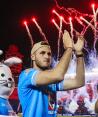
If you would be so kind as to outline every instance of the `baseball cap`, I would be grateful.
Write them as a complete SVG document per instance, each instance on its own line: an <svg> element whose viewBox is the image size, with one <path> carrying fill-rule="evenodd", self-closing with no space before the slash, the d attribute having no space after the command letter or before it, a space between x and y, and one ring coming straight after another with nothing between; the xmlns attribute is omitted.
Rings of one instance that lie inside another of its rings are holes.
<svg viewBox="0 0 98 117"><path fill-rule="evenodd" d="M36 52L39 48L47 46L48 47L51 49L49 43L46 41L41 41L39 42L34 44L32 49L31 50L31 55Z"/></svg>

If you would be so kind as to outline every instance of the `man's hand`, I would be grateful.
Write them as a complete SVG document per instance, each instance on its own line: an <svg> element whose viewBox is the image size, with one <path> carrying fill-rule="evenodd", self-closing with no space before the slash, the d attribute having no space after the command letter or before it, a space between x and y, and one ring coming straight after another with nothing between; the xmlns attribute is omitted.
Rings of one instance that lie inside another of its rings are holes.
<svg viewBox="0 0 98 117"><path fill-rule="evenodd" d="M76 43L77 44L73 44L74 48L74 50L75 50L77 55L82 53L82 50L84 46L84 39L83 35L82 35L78 33L77 35L78 39Z"/></svg>
<svg viewBox="0 0 98 117"><path fill-rule="evenodd" d="M73 41L70 36L68 31L64 30L63 39L64 48L67 49L68 48L72 48L73 50Z"/></svg>

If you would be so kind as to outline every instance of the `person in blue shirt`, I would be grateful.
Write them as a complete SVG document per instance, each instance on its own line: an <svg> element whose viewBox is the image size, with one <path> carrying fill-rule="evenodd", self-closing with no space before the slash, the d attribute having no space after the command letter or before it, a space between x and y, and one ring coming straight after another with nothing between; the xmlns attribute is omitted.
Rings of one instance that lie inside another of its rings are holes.
<svg viewBox="0 0 98 117"><path fill-rule="evenodd" d="M96 114L96 117L98 117L98 97L97 97L95 102L95 106L94 110ZM98 92L98 85L96 85L97 89L96 87L97 90L97 94Z"/></svg>
<svg viewBox="0 0 98 117"><path fill-rule="evenodd" d="M64 54L63 55L58 63L54 68L50 68L52 56L52 54L50 46L47 42L43 41L39 42L35 44L34 45L31 51L31 58L33 62L33 68L25 69L27 70L22 71L19 77L18 90L19 99L21 104L22 108L23 117L49 117L48 110L48 104L49 102L48 97L49 93L56 93L56 91L61 90L68 90L81 87L84 86L85 82L85 69L84 64L83 53L82 51L84 43L84 39L83 36L79 35L78 38L78 40L76 44L74 44L68 32L65 29L63 36L63 42L65 50ZM75 50L76 58L77 58L76 75L72 78L70 78L64 79L64 76L66 73L69 65L73 50ZM53 117L57 116L55 115L57 114L53 114ZM53 104L54 108L57 108L54 106Z"/></svg>

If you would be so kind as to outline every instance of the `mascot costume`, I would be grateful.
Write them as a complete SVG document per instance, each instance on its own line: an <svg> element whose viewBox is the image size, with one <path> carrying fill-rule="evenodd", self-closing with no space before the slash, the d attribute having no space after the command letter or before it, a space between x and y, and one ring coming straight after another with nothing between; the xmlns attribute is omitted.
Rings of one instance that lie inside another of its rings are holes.
<svg viewBox="0 0 98 117"><path fill-rule="evenodd" d="M22 63L21 59L17 57L12 57L8 59L4 61L2 61L0 63L0 115L15 115L15 113L12 108L10 104L8 98L9 100L9 97L13 91L15 87L14 77L13 79L11 71L9 67L10 66L16 64ZM3 53L0 49L0 55Z"/></svg>

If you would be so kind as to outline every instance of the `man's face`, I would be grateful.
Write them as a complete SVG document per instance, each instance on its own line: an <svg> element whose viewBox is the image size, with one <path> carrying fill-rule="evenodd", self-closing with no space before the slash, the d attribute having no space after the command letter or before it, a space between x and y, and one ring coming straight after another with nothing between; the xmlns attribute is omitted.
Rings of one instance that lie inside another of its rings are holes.
<svg viewBox="0 0 98 117"><path fill-rule="evenodd" d="M50 67L51 63L51 59L52 57L50 48L46 46L40 48L35 52L34 57L35 60L34 61L37 67L43 69L48 69Z"/></svg>

